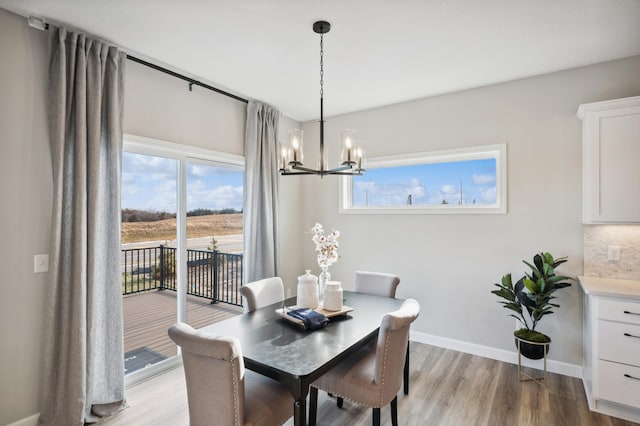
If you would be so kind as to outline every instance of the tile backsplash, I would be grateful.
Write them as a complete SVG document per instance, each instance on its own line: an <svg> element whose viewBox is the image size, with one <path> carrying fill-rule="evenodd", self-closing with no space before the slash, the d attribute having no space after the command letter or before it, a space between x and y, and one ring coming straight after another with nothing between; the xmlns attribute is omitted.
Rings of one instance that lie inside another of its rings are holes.
<svg viewBox="0 0 640 426"><path fill-rule="evenodd" d="M614 278L640 280L640 225L584 225L584 275ZM608 246L620 246L620 261L608 261Z"/></svg>

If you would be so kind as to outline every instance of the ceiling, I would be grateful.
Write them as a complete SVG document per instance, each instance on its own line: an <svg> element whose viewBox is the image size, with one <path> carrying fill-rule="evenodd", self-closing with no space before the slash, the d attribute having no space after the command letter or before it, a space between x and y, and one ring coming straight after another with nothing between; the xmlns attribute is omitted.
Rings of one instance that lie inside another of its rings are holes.
<svg viewBox="0 0 640 426"><path fill-rule="evenodd" d="M242 0L138 0L134 1L80 0L0 0L0 7L25 16L38 16L50 22L65 24L119 45L130 53L174 69L228 91L274 105L284 114L301 122L319 118L319 36L311 30L315 20L328 20L333 26L324 39L325 56L324 114L329 116L386 105L640 54L640 0Z"/></svg>

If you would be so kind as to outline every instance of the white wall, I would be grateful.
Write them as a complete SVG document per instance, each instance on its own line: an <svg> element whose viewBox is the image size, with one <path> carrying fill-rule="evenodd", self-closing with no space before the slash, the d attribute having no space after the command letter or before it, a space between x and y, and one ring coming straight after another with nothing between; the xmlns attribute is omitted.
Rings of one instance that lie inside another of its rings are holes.
<svg viewBox="0 0 640 426"><path fill-rule="evenodd" d="M52 189L51 178L51 164L46 123L46 109L47 44L46 33L30 29L23 18L0 9L0 109L0 234L3 240L0 246L0 378L0 424L4 425L37 412L40 388L41 360L41 337L42 315L48 282L48 273L33 274L33 255L48 252Z"/></svg>
<svg viewBox="0 0 640 426"><path fill-rule="evenodd" d="M412 329L420 333L513 352L514 322L489 291L508 271L519 277L526 267L520 260L530 258L539 250L549 251L557 256L570 256L562 271L573 276L583 272L583 228L581 222L581 124L575 114L580 103L640 95L640 56L622 60L329 118L326 125L325 142L330 148L330 160L337 161L340 130L353 127L367 143L367 154L372 157L506 142L508 151L508 215L351 215L338 213L338 178L304 177L303 191L304 219L298 231L305 251L305 263L300 270L310 266L318 273L310 238L304 232L317 221L342 232L341 259L331 267L332 277L350 287L353 272L358 269L394 272L401 276L398 297L414 297L422 304L422 313ZM548 333L553 340L550 356L553 360L581 366L581 291L575 286L557 293L561 309L540 323L541 331ZM316 122L304 123L306 158L313 165L312 147L317 147L318 133Z"/></svg>

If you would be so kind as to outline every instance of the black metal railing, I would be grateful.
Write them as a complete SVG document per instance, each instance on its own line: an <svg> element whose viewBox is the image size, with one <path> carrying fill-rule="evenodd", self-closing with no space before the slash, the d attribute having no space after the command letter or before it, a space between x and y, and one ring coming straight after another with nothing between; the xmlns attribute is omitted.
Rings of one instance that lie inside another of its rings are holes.
<svg viewBox="0 0 640 426"><path fill-rule="evenodd" d="M221 302L239 306L243 305L241 297L243 254L222 253L218 251L187 249L187 294L210 299L212 303ZM122 249L122 294L126 295L155 290L177 290L176 270L176 249L162 245L158 247Z"/></svg>

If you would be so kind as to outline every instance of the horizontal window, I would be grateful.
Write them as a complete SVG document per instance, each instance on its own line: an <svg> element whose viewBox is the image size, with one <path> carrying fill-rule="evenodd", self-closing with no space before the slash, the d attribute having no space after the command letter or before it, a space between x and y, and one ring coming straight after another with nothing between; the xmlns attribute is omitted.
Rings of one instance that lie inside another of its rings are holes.
<svg viewBox="0 0 640 426"><path fill-rule="evenodd" d="M506 213L506 143L496 145L482 146L397 156L371 158L366 165L366 172L361 176L348 176L342 178L340 213L395 213L420 214L493 213L497 214Z"/></svg>

